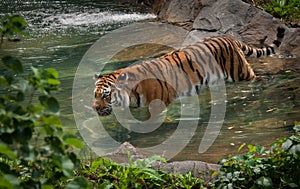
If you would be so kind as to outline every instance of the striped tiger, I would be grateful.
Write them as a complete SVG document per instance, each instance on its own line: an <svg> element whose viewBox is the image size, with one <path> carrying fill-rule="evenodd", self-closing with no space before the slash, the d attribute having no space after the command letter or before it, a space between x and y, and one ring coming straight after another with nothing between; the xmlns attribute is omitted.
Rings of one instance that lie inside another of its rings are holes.
<svg viewBox="0 0 300 189"><path fill-rule="evenodd" d="M118 106L125 107L132 106L136 107L147 106L155 99L161 100L166 106L171 103L174 99L199 94L207 85L211 85L220 80L233 82L245 80L250 81L254 80L256 76L252 69L247 62L246 57L255 57L257 58L272 55L280 45L284 36L285 29L278 26L277 33L277 39L273 41L273 44L260 48L255 48L250 46L231 36L221 36L206 38L186 47L171 52L158 58L143 61L128 67L120 69L105 75L95 75L96 83L96 87L94 93L95 96L93 104L93 109L101 116L110 115L112 111L112 106Z"/></svg>

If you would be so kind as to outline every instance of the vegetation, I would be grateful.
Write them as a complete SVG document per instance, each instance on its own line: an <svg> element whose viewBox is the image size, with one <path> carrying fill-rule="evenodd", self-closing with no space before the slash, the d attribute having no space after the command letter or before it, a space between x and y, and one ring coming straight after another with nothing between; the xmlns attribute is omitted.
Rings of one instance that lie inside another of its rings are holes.
<svg viewBox="0 0 300 189"><path fill-rule="evenodd" d="M300 1L298 0L250 0L244 0L248 3L250 3L256 6L262 7L265 11L280 19L288 24L290 24L293 22L300 22Z"/></svg>
<svg viewBox="0 0 300 189"><path fill-rule="evenodd" d="M0 84L1 88L0 103L0 188L46 188L63 187L67 181L74 178L74 170L82 168L80 161L72 150L73 147L78 148L83 146L82 142L76 139L76 137L70 134L63 134L62 130L61 123L58 117L59 107L59 103L51 94L52 91L58 90L59 81L57 71L51 68L45 69L30 67L30 73L24 73L24 69L22 63L16 58L7 56L1 58L2 62L1 69ZM15 26L24 25L23 20L13 16L3 21L1 30L5 37L9 37L13 33L18 33L20 28ZM7 25L12 28L6 28Z"/></svg>
<svg viewBox="0 0 300 189"><path fill-rule="evenodd" d="M154 156L144 159L138 159L126 166L118 164L107 159L100 158L86 164L83 170L79 171L78 175L82 175L90 180L94 188L186 188L184 189L193 188L202 188L203 186L204 180L195 177L190 173L184 175L178 174L167 173L160 170L155 170L151 168L153 163L159 161L166 161L159 156Z"/></svg>
<svg viewBox="0 0 300 189"><path fill-rule="evenodd" d="M28 35L25 29L27 25L27 22L21 16L17 15L9 16L10 15L6 15L1 18L0 19L0 46L3 42L5 36L9 41L19 41L18 36L24 36Z"/></svg>
<svg viewBox="0 0 300 189"><path fill-rule="evenodd" d="M221 172L217 180L211 185L217 188L300 188L300 123L296 123L294 129L296 133L289 138L281 139L273 143L269 149L262 146L256 146L248 145L248 153L227 158L220 161L221 166L222 164ZM239 150L240 150L246 145L242 145Z"/></svg>

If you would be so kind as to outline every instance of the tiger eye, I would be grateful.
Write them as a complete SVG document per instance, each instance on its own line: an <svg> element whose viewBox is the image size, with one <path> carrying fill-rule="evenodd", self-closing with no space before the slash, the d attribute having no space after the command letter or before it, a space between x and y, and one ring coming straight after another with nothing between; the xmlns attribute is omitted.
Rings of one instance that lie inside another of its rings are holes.
<svg viewBox="0 0 300 189"><path fill-rule="evenodd" d="M127 74L123 73L118 77L118 80L125 80L126 79L126 75Z"/></svg>

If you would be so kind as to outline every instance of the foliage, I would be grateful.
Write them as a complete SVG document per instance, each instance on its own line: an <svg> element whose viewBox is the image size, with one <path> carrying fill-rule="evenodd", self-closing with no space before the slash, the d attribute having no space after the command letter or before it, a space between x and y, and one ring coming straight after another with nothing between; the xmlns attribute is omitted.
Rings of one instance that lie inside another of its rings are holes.
<svg viewBox="0 0 300 189"><path fill-rule="evenodd" d="M273 16L281 19L285 22L289 23L294 22L299 22L300 20L300 1L298 0L244 0L245 2L253 4L255 6L263 8L266 12L268 12L273 15Z"/></svg>
<svg viewBox="0 0 300 189"><path fill-rule="evenodd" d="M0 188L49 188L58 187L74 176L74 169L80 168L80 162L76 155L71 148L74 147L82 147L81 141L77 140L75 136L68 134L62 135L62 130L61 123L58 117L59 107L59 103L51 94L52 91L58 90L59 81L57 71L51 68L47 69L38 69L31 66L29 74L25 74L22 64L18 59L7 56L2 58L2 62L5 67L2 71L4 75L0 76L0 85L3 93L0 97L0 180ZM77 177L73 182L78 181Z"/></svg>
<svg viewBox="0 0 300 189"><path fill-rule="evenodd" d="M88 182L84 179L79 177L72 179L74 175L74 170L80 168L81 164L75 153L71 151L73 147L81 148L83 145L81 141L77 140L75 136L68 134L63 135L62 130L61 123L58 117L59 107L59 103L50 93L59 89L58 71L51 68L45 69L30 67L30 73L25 73L21 61L14 57L6 56L1 59L1 69L0 84L1 88L0 99L0 188L49 188L60 187L70 181L66 186L87 186ZM25 27L28 23L20 16L14 16L4 16L0 21L0 29L1 43L4 38L11 39L15 34L26 35Z"/></svg>
<svg viewBox="0 0 300 189"><path fill-rule="evenodd" d="M288 21L300 21L300 1L298 0L272 0L270 4L265 5L264 8L266 11L270 13L276 17L281 18Z"/></svg>
<svg viewBox="0 0 300 189"><path fill-rule="evenodd" d="M145 159L138 159L134 162L130 161L129 165L124 166L107 159L101 158L95 160L86 164L83 170L82 170L77 174L85 176L92 183L94 187L99 188L203 188L202 183L204 182L202 179L196 178L190 173L184 175L167 173L159 170L155 170L151 168L152 164L157 161L164 161L161 157L157 156L152 156Z"/></svg>
<svg viewBox="0 0 300 189"><path fill-rule="evenodd" d="M298 123L294 128L296 133L290 137L285 139L281 139L275 142L271 145L270 149L266 149L265 147L259 146L248 145L248 150L247 154L234 156L227 159L223 159L220 163L222 166L220 175L216 182L212 184L213 187L222 188L300 188L300 124ZM242 145L239 150L240 150L246 145Z"/></svg>
<svg viewBox="0 0 300 189"><path fill-rule="evenodd" d="M14 41L18 41L20 39L15 38L17 34L18 35L28 36L26 35L28 35L25 29L27 25L27 23L23 18L23 17L19 15L15 15L11 16L10 15L6 15L1 18L0 19L0 39L1 37L0 45L3 41L4 37L6 37L10 40Z"/></svg>

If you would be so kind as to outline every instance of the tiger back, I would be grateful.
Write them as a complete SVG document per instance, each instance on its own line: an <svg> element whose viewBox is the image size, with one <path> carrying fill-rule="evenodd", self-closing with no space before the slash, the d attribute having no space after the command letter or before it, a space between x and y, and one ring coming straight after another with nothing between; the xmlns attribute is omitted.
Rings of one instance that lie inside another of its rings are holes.
<svg viewBox="0 0 300 189"><path fill-rule="evenodd" d="M169 105L174 99L198 94L208 85L212 85L216 82L223 80L232 82L245 80L250 81L255 79L255 74L247 62L246 57L261 57L268 56L274 53L281 43L285 29L278 27L277 38L272 44L262 48L257 48L251 47L231 36L220 36L208 38L198 41L192 45L171 52L165 55L155 59L143 61L142 62L116 71L114 76L115 80L110 79L113 77L108 75L98 78L96 82L95 97L93 108L97 111L100 116L111 114L111 105L125 107L132 106L136 107L147 106L155 99L161 100L165 105ZM102 96L110 96L105 99L98 98ZM104 100L108 102L101 106L101 102ZM108 94L96 94L104 91ZM104 81L109 78L108 83Z"/></svg>

